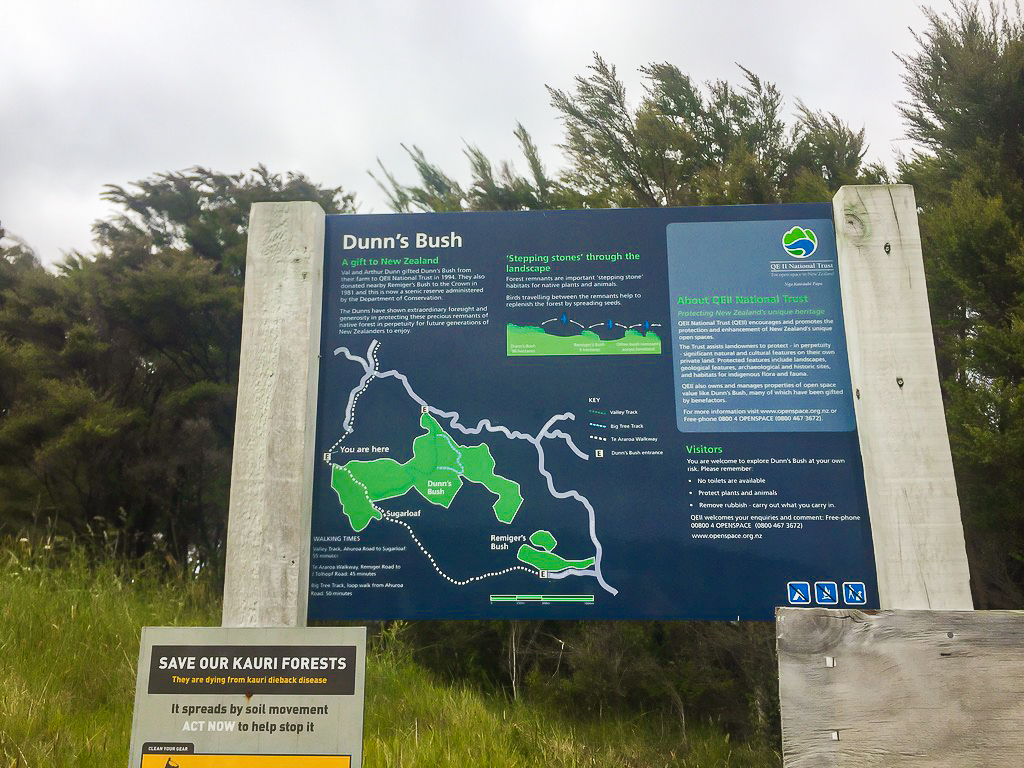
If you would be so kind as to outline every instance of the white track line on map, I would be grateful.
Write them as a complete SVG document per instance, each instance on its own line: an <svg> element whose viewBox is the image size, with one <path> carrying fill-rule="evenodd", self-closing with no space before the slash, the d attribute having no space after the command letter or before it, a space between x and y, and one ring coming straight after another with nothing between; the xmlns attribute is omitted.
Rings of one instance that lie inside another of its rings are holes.
<svg viewBox="0 0 1024 768"><path fill-rule="evenodd" d="M380 371L376 353L379 343L375 338L368 346L366 359L353 354L345 347L340 347L333 351L335 355L343 354L346 358L361 365L365 374L349 395L343 427L347 433L351 432L356 402L373 378L394 378L401 382L410 398L436 416L449 420L449 426L463 434L474 435L484 430L505 435L509 440L524 440L534 445L538 455L538 471L545 478L549 492L556 499L574 499L587 509L590 537L595 549L595 564L593 569L583 570L576 569L551 576L558 578L574 575L587 575L595 577L601 586L613 596L619 592L604 580L600 567L604 549L596 535L596 512L588 499L575 490L559 491L555 489L553 477L545 466L545 456L542 443L544 439L561 439L580 459L589 460L589 456L580 450L569 435L559 430L549 429L556 423L564 420L575 421L575 415L570 412L553 415L536 436L511 430L501 425L495 425L487 419L481 419L475 427L466 427L459 422L460 414L456 411L444 411L431 406L414 391L407 377L397 370Z"/></svg>
<svg viewBox="0 0 1024 768"><path fill-rule="evenodd" d="M520 571L536 575L536 571L524 566L514 566L498 571L490 572L463 580L454 579L443 571L430 553L418 538L411 526L403 521L385 517L386 521L404 527L421 551L427 558L438 574L451 583L458 586L463 586L492 577L504 575L513 572Z"/></svg>

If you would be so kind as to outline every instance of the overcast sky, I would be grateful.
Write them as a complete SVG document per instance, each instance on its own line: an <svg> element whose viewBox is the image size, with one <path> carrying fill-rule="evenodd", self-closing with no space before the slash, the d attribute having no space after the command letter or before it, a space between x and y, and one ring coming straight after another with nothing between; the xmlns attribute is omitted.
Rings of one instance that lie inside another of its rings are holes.
<svg viewBox="0 0 1024 768"><path fill-rule="evenodd" d="M595 51L616 66L634 105L642 94L641 65L667 60L697 80L742 81L738 63L780 87L790 116L797 98L867 129L868 158L891 165L904 131L894 103L906 97L896 53L911 53L917 47L909 30L924 31L926 19L916 3L899 0L860 0L856 3L791 0L652 1L572 0L292 0L288 2L201 0L59 2L43 0L4 0L0 49L0 222L51 263L70 250L90 251L92 222L112 212L100 199L101 188L196 165L234 174L262 162L275 172L301 171L318 183L355 191L361 212L386 212L384 197L368 174L378 158L404 182L415 178L400 143L415 144L453 176L466 181L465 143L477 145L494 161L518 158L513 128L521 120L539 145L549 173L560 170L562 130L544 85L571 91L574 76L585 74Z"/></svg>

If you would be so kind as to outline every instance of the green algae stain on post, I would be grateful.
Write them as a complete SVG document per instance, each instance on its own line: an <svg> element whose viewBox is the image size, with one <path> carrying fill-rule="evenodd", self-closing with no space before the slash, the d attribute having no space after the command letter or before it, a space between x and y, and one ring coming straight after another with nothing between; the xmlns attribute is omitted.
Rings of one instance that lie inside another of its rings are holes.
<svg viewBox="0 0 1024 768"><path fill-rule="evenodd" d="M431 414L423 412L419 424L426 432L413 440L413 457L403 464L388 458L366 461L356 460L333 466L331 484L354 531L361 532L375 519L382 519L383 511L375 504L390 499L400 497L414 489L423 499L446 509L450 507L463 484L463 479L481 485L498 497L493 506L494 515L502 523L511 523L523 502L519 484L495 473L495 461L486 444L475 446L461 446L446 432Z"/></svg>

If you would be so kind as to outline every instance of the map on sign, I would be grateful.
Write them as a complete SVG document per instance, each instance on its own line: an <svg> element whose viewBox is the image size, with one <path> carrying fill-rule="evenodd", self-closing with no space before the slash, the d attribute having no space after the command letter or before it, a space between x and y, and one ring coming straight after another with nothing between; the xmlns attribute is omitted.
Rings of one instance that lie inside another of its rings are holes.
<svg viewBox="0 0 1024 768"><path fill-rule="evenodd" d="M513 523L524 501L519 483L498 473L487 442L463 446L450 434L478 436L486 432L501 439L526 441L536 448L538 458L537 473L548 480L548 490L553 499L574 499L586 509L594 530L594 510L586 498L574 491L555 491L550 473L544 468L544 441L562 440L583 459L589 458L573 444L571 436L552 427L560 421L576 418L570 413L554 415L536 435L523 434L485 420L469 428L460 422L458 413L434 408L417 395L406 377L398 371L379 371L376 353L378 343L375 339L361 358L342 346L335 351L360 365L365 373L349 395L343 435L323 458L331 463L331 486L354 532L363 531L374 519L402 525L442 579L459 586L519 570L529 573L544 573L555 579L573 575L593 576L612 595L617 591L603 581L600 571L600 542L593 537L594 555L580 559L566 559L555 552L557 540L549 530L536 530L514 550L519 564L460 579L449 576L416 534L416 522L424 512L396 511L383 508L378 502L400 498L414 491L425 508L451 509L465 483L476 484L495 497L491 510L497 533L489 537L496 551L506 552L519 537L499 532ZM375 380L393 378L401 383L409 398L420 408L419 428L423 431L411 441L411 458L403 462L388 458L334 462L333 456L353 429L358 399Z"/></svg>
<svg viewBox="0 0 1024 768"><path fill-rule="evenodd" d="M829 207L801 206L487 214L328 216L310 560L308 607L309 619L544 617L557 618L770 618L776 605L803 604L790 584L863 584L863 591L805 592L836 604L873 605L877 592L847 363Z"/></svg>

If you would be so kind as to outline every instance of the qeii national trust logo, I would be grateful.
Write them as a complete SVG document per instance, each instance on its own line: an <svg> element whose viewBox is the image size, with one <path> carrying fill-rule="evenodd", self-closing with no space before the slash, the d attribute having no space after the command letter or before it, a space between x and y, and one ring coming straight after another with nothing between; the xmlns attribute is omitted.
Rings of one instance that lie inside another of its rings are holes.
<svg viewBox="0 0 1024 768"><path fill-rule="evenodd" d="M795 226L783 235L782 242L784 248L790 256L801 259L810 257L817 248L817 238L814 232L809 228L804 228L799 226Z"/></svg>

